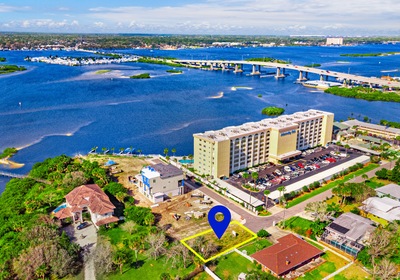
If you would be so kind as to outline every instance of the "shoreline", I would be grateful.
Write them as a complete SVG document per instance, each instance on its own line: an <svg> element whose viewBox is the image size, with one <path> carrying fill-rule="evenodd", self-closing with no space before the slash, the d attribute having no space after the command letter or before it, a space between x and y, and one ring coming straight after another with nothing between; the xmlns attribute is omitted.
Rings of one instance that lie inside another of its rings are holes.
<svg viewBox="0 0 400 280"><path fill-rule="evenodd" d="M16 169L21 168L26 165L23 163L18 163L11 160L9 160L9 157L5 157L7 158L0 159L0 165L5 165L11 168L12 169Z"/></svg>

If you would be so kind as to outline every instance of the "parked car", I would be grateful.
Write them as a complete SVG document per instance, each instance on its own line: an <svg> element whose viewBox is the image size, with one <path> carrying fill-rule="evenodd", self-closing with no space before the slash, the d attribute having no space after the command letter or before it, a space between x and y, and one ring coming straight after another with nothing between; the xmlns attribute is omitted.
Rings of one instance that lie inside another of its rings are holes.
<svg viewBox="0 0 400 280"><path fill-rule="evenodd" d="M88 222L84 222L80 224L75 228L78 230L80 230L85 228L90 225L89 224Z"/></svg>
<svg viewBox="0 0 400 280"><path fill-rule="evenodd" d="M277 169L273 172L280 176L282 175L282 172L278 169Z"/></svg>
<svg viewBox="0 0 400 280"><path fill-rule="evenodd" d="M284 169L285 172L291 172L292 171L290 167L289 166L285 166Z"/></svg>

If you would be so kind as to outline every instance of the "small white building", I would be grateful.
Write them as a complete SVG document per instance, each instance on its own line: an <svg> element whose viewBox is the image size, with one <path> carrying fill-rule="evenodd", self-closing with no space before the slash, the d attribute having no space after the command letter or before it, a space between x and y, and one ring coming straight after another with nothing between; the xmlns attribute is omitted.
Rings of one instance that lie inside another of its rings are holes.
<svg viewBox="0 0 400 280"><path fill-rule="evenodd" d="M400 185L392 183L376 189L377 195L377 196L382 197L386 196L399 202L400 202Z"/></svg>
<svg viewBox="0 0 400 280"><path fill-rule="evenodd" d="M154 203L162 202L165 199L184 194L184 180L183 171L176 167L170 164L166 165L161 163L155 165L144 167L136 178L138 179L138 185L139 191L143 194L150 200Z"/></svg>

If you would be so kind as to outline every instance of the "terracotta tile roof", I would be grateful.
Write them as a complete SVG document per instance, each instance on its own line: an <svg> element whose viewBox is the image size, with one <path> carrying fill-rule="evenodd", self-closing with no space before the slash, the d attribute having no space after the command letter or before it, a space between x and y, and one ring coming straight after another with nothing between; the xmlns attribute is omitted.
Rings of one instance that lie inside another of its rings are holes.
<svg viewBox="0 0 400 280"><path fill-rule="evenodd" d="M67 207L68 208L64 208L55 213L54 214L55 217L59 219L63 219L65 218L72 217L72 214L69 208Z"/></svg>
<svg viewBox="0 0 400 280"><path fill-rule="evenodd" d="M118 218L114 216L111 216L100 220L95 224L98 226L99 226L107 224L114 222L118 222L119 220Z"/></svg>
<svg viewBox="0 0 400 280"><path fill-rule="evenodd" d="M278 275L281 275L287 273L297 266L322 254L324 252L320 250L292 234L290 234L278 239L278 243L272 246L259 251L252 255L253 258L266 267Z"/></svg>
<svg viewBox="0 0 400 280"><path fill-rule="evenodd" d="M88 207L92 213L101 214L101 215L114 211L115 207L111 202L108 197L101 189L97 184L91 184L87 185L83 185L76 188L69 193L65 197L67 202L71 207L72 212L80 211L84 207Z"/></svg>

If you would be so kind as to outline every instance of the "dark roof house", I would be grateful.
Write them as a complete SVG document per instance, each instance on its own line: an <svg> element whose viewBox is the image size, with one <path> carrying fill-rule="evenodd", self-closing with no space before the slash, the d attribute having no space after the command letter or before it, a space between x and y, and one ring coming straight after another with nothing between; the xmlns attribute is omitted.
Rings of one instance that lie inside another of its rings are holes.
<svg viewBox="0 0 400 280"><path fill-rule="evenodd" d="M278 243L272 246L259 251L252 255L253 258L265 268L272 272L274 274L278 276L284 275L300 267L323 254L324 252L292 234L290 234L278 239Z"/></svg>

